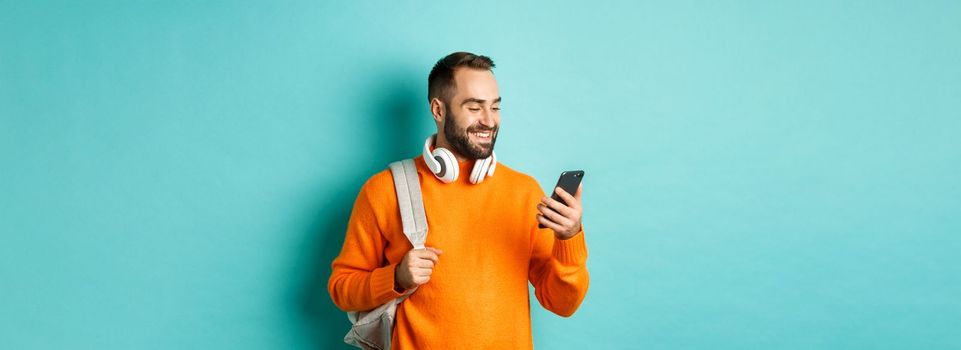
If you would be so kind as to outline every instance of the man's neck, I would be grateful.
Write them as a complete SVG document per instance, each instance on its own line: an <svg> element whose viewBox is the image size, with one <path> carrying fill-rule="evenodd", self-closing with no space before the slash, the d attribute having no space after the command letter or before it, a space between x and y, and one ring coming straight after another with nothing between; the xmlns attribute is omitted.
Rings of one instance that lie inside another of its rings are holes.
<svg viewBox="0 0 961 350"><path fill-rule="evenodd" d="M435 140L434 147L441 147L446 149L450 151L454 155L458 162L462 162L468 159L455 150L447 140L445 136L441 133L437 133L436 139Z"/></svg>

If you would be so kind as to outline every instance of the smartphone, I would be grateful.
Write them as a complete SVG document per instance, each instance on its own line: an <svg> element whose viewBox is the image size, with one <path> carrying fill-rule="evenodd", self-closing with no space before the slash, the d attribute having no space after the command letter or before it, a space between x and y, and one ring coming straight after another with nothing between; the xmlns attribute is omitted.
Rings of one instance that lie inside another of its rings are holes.
<svg viewBox="0 0 961 350"><path fill-rule="evenodd" d="M576 192L584 176L584 170L572 170L570 171L563 171L560 175L556 185L551 188L551 198L560 202L566 204L565 200L560 197L555 191L554 189L558 187L562 188L565 191L573 196ZM538 228L547 228L539 223Z"/></svg>

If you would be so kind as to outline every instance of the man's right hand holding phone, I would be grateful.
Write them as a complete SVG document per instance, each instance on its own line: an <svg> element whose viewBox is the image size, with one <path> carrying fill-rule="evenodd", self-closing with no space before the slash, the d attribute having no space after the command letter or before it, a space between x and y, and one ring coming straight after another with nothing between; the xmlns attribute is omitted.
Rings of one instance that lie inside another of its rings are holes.
<svg viewBox="0 0 961 350"><path fill-rule="evenodd" d="M537 217L538 222L542 225L553 230L557 239L564 240L569 239L581 231L582 225L581 221L582 215L581 196L582 198L582 185L578 185L576 193L572 195L565 191L560 187L555 187L555 192L565 203L559 201L545 196L537 206L539 213Z"/></svg>

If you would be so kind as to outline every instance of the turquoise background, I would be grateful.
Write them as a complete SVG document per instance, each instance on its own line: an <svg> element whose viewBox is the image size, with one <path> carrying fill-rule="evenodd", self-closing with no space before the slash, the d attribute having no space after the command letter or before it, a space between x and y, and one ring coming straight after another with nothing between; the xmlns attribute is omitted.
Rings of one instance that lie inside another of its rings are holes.
<svg viewBox="0 0 961 350"><path fill-rule="evenodd" d="M351 205L363 181L393 160L417 154L423 138L434 131L426 100L426 77L434 61L452 51L467 50L492 56L504 101L499 159L551 186L560 170L586 169L584 203L592 282L586 301L572 318L562 319L533 304L535 345L541 349L626 348L677 349L948 349L961 347L961 28L961 3L954 1L804 1L523 3L502 1L450 4L402 2L82 1L0 1L0 349L339 349L348 323L325 293L330 262L339 250Z"/></svg>

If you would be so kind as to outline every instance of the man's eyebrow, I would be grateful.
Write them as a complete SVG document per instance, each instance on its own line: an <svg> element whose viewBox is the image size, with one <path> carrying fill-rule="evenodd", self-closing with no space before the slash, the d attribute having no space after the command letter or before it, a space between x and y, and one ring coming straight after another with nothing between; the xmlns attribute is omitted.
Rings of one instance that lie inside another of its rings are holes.
<svg viewBox="0 0 961 350"><path fill-rule="evenodd" d="M469 103L477 103L484 104L487 100L475 98L468 98L463 101L461 105L465 105ZM493 102L493 103L497 103L501 102L502 98L498 96Z"/></svg>

